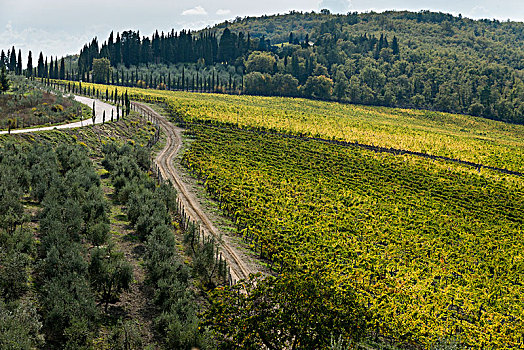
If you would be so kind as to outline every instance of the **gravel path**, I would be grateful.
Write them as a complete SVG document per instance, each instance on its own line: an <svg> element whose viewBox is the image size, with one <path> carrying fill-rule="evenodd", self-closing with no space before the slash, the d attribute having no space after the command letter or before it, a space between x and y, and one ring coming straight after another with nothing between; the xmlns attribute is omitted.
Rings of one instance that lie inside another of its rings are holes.
<svg viewBox="0 0 524 350"><path fill-rule="evenodd" d="M153 117L167 135L166 145L160 152L155 159L155 163L158 165L162 178L171 181L177 190L179 199L193 222L197 222L206 234L211 234L220 240L220 250L230 269L233 284L241 279L245 279L252 273L262 272L258 263L248 256L226 236L219 231L202 208L198 201L181 179L174 166L173 161L179 150L182 144L181 129L177 127L149 107L143 104L132 102L137 111L149 117Z"/></svg>
<svg viewBox="0 0 524 350"><path fill-rule="evenodd" d="M111 114L113 110L115 121L116 119L117 111L117 107L106 103L101 101L86 97L80 96L75 96L75 100L84 104L92 108L93 102L95 100L95 115L96 117L95 124L99 124L103 122L103 112L105 111L106 116L105 120L106 122L111 120ZM87 119L82 121L72 123L53 126L45 127L39 127L23 129L15 129L11 130L11 134L28 133L40 131L44 131L56 129L65 129L81 127L89 125L93 125L91 117ZM0 135L3 134L8 134L8 131L0 131Z"/></svg>

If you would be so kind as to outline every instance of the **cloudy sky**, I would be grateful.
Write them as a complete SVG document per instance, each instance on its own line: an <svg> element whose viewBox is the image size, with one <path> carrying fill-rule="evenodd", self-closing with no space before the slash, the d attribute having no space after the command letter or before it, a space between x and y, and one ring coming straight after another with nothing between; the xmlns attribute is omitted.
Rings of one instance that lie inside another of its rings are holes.
<svg viewBox="0 0 524 350"><path fill-rule="evenodd" d="M524 21L524 0L518 0L381 0L271 0L257 1L235 0L225 1L219 0L70 0L0 0L0 49L6 50L12 46L22 49L23 57L27 57L27 51L32 50L35 57L40 50L46 55L62 56L71 53L78 53L82 46L96 35L101 43L106 40L111 30L120 31L131 29L140 31L140 35L151 35L156 28L160 31L179 30L184 28L198 29L239 16L252 16L266 14L285 13L291 10L306 11L317 11L323 8L329 8L332 12L345 13L349 11L417 10L427 9L462 15L471 18L488 18L492 19Z"/></svg>

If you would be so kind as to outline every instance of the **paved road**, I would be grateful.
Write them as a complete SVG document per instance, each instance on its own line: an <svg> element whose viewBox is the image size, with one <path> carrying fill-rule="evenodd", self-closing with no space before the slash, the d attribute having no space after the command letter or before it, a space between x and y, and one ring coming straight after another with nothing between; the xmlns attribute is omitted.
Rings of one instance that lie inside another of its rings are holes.
<svg viewBox="0 0 524 350"><path fill-rule="evenodd" d="M93 102L95 100L95 113L96 117L95 124L99 124L102 123L103 115L104 110L106 114L106 122L111 120L111 111L113 111L115 120L117 113L116 106L111 105L103 102L99 100L81 96L75 96L75 100L84 104L92 108ZM57 129L64 129L75 128L89 125L93 125L92 118L87 119L82 121L72 123L53 126L45 127L40 127L25 129L15 129L11 130L11 134L27 133ZM0 135L3 134L8 134L8 130L4 131L0 131Z"/></svg>

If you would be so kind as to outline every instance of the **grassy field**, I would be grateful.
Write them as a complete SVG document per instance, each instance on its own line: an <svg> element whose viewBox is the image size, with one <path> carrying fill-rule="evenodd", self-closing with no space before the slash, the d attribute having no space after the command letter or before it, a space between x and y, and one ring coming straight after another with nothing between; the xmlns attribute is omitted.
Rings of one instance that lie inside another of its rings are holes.
<svg viewBox="0 0 524 350"><path fill-rule="evenodd" d="M81 128L56 130L22 134L0 135L0 146L4 145L9 142L21 144L30 144L35 142L48 143L55 145L62 143L78 143L87 148L91 157L101 157L101 148L104 143L115 141L122 142L136 143L146 145L148 141L155 132L155 128L151 123L147 123L134 115L131 116L118 122L110 123L106 123L102 125L90 126Z"/></svg>
<svg viewBox="0 0 524 350"><path fill-rule="evenodd" d="M219 94L205 94L118 87L120 93L127 91L133 98L145 101L158 101L167 103L170 110L188 122L204 121L225 122L232 123L244 128L261 128L275 130L286 133L296 133L314 136L426 153L432 155L444 156L524 173L524 126L504 123L476 117L421 110L412 110L381 107L373 107L289 98L223 95ZM115 86L96 85L83 83L83 87L94 86L101 91L113 91Z"/></svg>
<svg viewBox="0 0 524 350"><path fill-rule="evenodd" d="M59 92L49 88L44 88L38 81L32 81L21 76L10 76L11 80L11 86L9 91L5 94L0 95L0 130L8 130L8 120L14 121L13 128L26 128L45 125L56 125L61 123L79 121L83 115L83 119L90 115L91 108L64 96Z"/></svg>

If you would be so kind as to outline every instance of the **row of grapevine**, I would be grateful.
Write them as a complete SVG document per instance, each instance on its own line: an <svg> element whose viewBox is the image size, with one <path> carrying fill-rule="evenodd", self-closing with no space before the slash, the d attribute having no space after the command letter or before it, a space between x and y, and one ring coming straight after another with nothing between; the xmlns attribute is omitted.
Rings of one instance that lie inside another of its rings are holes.
<svg viewBox="0 0 524 350"><path fill-rule="evenodd" d="M127 88L129 98L146 102L164 102L170 112L186 122L199 122L230 123L242 128L272 130L283 133L305 135L405 150L452 158L514 171L524 172L524 166L521 160L524 156L524 126L508 124L476 117L429 111L362 106L291 98L271 97L238 96L215 94L206 94ZM83 88L93 87L102 94L108 89L106 85L82 83ZM79 83L59 82L66 85ZM114 88L109 86L109 92Z"/></svg>
<svg viewBox="0 0 524 350"><path fill-rule="evenodd" d="M225 130L193 125L189 132L196 140L184 157L184 163L202 180L207 191L220 202L221 209L236 222L239 231L263 257L271 261L277 270L324 261L329 276L340 285L350 284L356 289L359 300L375 315L371 326L378 332L405 342L421 342L428 345L450 335L459 336L465 344L478 348L493 347L515 347L523 345L524 313L520 299L524 292L521 277L524 267L521 253L524 248L521 238L524 221L522 214L524 194L522 187L476 175L430 166L425 160L381 154L312 141L295 140L275 135L260 135L235 129Z"/></svg>

